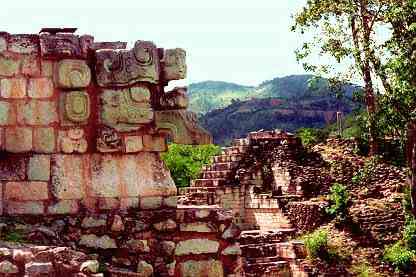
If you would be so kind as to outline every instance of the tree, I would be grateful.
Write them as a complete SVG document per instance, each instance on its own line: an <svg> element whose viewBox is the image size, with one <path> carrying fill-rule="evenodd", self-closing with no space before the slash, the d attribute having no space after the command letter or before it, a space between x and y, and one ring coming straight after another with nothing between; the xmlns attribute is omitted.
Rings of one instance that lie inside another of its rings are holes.
<svg viewBox="0 0 416 277"><path fill-rule="evenodd" d="M211 161L211 157L220 153L221 149L219 146L213 145L205 145L195 146L187 145L171 144L168 151L162 155L162 158L165 162L171 173L173 179L177 187L185 187L189 186L191 180L197 178L201 171L203 166L209 164Z"/></svg>
<svg viewBox="0 0 416 277"><path fill-rule="evenodd" d="M308 0L302 11L295 16L295 23L291 30L299 31L303 34L311 29L317 32L316 36L309 42L303 44L302 48L297 51L297 61L302 61L305 69L319 75L329 75L329 80L335 84L353 82L358 76L364 84L364 93L368 116L368 124L370 147L370 154L377 154L377 140L378 136L376 120L376 113L377 109L376 96L379 92L377 83L374 79L375 71L383 57L376 56L382 46L378 41L375 30L383 19L384 14L388 6L388 1L376 0L342 0L338 1L328 0ZM328 63L311 64L308 60L315 49L319 52L320 56L329 58ZM333 58L338 66L342 64L349 69L340 72L333 65Z"/></svg>

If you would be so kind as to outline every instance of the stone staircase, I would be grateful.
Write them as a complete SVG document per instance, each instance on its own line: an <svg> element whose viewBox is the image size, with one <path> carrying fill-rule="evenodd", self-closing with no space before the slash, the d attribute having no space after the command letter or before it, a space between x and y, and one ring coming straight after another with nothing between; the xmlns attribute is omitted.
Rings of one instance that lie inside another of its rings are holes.
<svg viewBox="0 0 416 277"><path fill-rule="evenodd" d="M295 229L276 229L274 230L259 230L243 231L241 235L240 242L244 264L245 272L247 277L266 277L283 276L304 277L308 276L309 269L305 259L306 255L303 244L298 241L289 241L290 236L294 234Z"/></svg>
<svg viewBox="0 0 416 277"><path fill-rule="evenodd" d="M233 180L235 172L239 165L239 161L243 159L244 155L250 147L248 139L237 139L233 141L232 146L223 148L221 154L213 157L213 164L203 167L202 172L200 178L192 181L191 187L213 187L229 185L231 180Z"/></svg>

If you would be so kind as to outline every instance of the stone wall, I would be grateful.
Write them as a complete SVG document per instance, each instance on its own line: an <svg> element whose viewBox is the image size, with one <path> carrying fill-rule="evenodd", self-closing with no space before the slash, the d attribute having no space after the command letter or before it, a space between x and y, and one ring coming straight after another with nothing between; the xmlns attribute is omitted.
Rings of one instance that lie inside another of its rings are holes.
<svg viewBox="0 0 416 277"><path fill-rule="evenodd" d="M46 28L33 35L16 35L0 32L0 215L1 239L9 239L17 234L19 238L41 245L69 246L97 259L110 276L212 276L241 275L240 249L236 241L240 232L232 222L232 217L219 209L177 209L176 187L159 154L167 150L167 139L184 144L203 144L212 142L210 135L198 126L196 115L186 110L188 103L185 86L165 92L168 81L183 79L186 75L185 51L181 49L163 49L148 41L137 41L131 49L126 49L127 44L123 42L95 42L91 35L74 35L75 29ZM55 265L55 255L41 261L47 264L37 268L39 272L27 276L82 276L80 267L74 268L70 275L62 275ZM30 262L39 263L36 259L30 259L19 265L17 276L21 276ZM36 253L31 250L27 257L37 257Z"/></svg>

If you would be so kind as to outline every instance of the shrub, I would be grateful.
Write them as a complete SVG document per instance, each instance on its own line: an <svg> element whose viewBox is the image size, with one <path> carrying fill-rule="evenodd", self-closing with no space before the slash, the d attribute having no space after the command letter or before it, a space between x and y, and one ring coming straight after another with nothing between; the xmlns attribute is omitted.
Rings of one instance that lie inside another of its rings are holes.
<svg viewBox="0 0 416 277"><path fill-rule="evenodd" d="M331 186L330 190L329 199L330 203L329 207L326 208L326 212L330 215L339 217L340 219L344 219L346 214L347 207L349 199L349 194L345 186L341 184L337 183L335 183Z"/></svg>
<svg viewBox="0 0 416 277"><path fill-rule="evenodd" d="M320 142L324 140L327 136L324 131L318 129L310 128L302 128L297 131L298 138L299 137L300 138L303 145L305 146L309 146Z"/></svg>
<svg viewBox="0 0 416 277"><path fill-rule="evenodd" d="M415 251L406 248L402 241L399 241L392 245L386 247L384 252L383 259L393 265L397 271L401 270L406 271L410 269L413 262L415 258Z"/></svg>
<svg viewBox="0 0 416 277"><path fill-rule="evenodd" d="M352 267L352 271L355 275L353 276L362 277L378 277L382 275L377 274L369 265L367 262L357 265Z"/></svg>
<svg viewBox="0 0 416 277"><path fill-rule="evenodd" d="M25 238L24 234L19 231L15 230L16 231L11 231L6 234L4 238L5 241L16 242L25 242Z"/></svg>
<svg viewBox="0 0 416 277"><path fill-rule="evenodd" d="M308 255L311 259L313 259L327 255L328 251L328 231L323 229L319 229L309 234L304 236L303 238Z"/></svg>
<svg viewBox="0 0 416 277"><path fill-rule="evenodd" d="M220 153L222 149L218 146L214 145L201 145L197 146L187 145L171 144L168 151L162 155L162 158L165 162L171 173L173 179L177 187L184 187L189 186L190 180L197 178L201 171L203 166L209 164L211 161L211 157Z"/></svg>
<svg viewBox="0 0 416 277"><path fill-rule="evenodd" d="M406 223L405 228L403 234L403 238L405 242L407 247L412 250L416 250L416 220L413 218L409 218Z"/></svg>
<svg viewBox="0 0 416 277"><path fill-rule="evenodd" d="M355 184L359 184L363 182L365 182L373 176L379 163L381 158L379 156L375 156L370 159L366 161L364 165L352 178L352 183Z"/></svg>

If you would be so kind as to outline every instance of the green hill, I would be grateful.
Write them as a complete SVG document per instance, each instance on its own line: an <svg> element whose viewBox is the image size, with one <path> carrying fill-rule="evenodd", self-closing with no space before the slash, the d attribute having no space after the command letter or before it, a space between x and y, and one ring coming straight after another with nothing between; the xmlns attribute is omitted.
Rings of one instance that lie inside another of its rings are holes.
<svg viewBox="0 0 416 277"><path fill-rule="evenodd" d="M292 75L281 78L276 78L272 80L266 81L256 87L246 86L231 83L216 81L208 81L191 84L188 89L190 100L190 110L200 114L204 114L213 110L226 107L236 100L242 101L257 98L277 98L295 100L315 96L326 96L330 95L326 80L320 80L311 87L310 80L314 77L311 75ZM346 87L347 94L351 96L351 90L354 86Z"/></svg>
<svg viewBox="0 0 416 277"><path fill-rule="evenodd" d="M328 88L326 80L322 79L315 84L313 89L310 85L311 75L293 75L264 82L257 87L248 87L230 83L209 81L190 85L190 108L200 114L200 123L213 135L215 144L227 144L234 138L245 137L248 132L263 129L269 130L274 129L281 129L293 132L302 127L323 127L327 124L334 122L338 111L347 115L360 105L352 101L352 93L361 88L355 85L344 85L343 90L345 97L339 98Z"/></svg>

